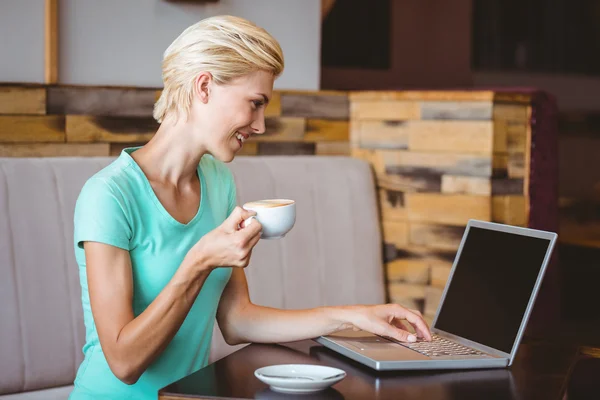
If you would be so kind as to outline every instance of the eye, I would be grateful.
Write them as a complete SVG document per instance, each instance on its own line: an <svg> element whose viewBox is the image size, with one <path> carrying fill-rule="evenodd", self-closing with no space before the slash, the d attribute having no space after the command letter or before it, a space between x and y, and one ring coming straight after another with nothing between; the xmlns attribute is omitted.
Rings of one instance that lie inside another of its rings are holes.
<svg viewBox="0 0 600 400"><path fill-rule="evenodd" d="M253 100L252 103L255 109L257 109L265 105L264 101L260 100Z"/></svg>

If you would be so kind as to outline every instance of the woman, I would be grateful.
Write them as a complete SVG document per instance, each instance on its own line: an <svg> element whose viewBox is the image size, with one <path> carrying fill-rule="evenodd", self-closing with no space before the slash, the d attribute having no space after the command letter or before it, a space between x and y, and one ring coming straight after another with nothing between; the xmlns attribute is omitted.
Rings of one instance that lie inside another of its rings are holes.
<svg viewBox="0 0 600 400"><path fill-rule="evenodd" d="M264 110L272 94L274 80L284 70L281 47L266 31L241 18L215 16L187 28L165 52L163 64L164 90L155 107L154 116L161 124L153 139L143 147L125 149L118 159L88 180L81 191L75 210L75 251L79 268L86 333L85 358L79 369L71 398L155 398L158 389L193 372L207 364L215 316L228 343L261 342L283 342L311 338L352 327L407 341L417 340L405 330L400 320L405 319L413 325L420 336L430 340L430 333L420 314L397 305L326 307L307 310L287 311L257 306L250 302L244 270L260 237L261 225L255 220L246 225L242 222L254 214L237 207L234 181L225 163L231 161L250 135L265 133Z"/></svg>

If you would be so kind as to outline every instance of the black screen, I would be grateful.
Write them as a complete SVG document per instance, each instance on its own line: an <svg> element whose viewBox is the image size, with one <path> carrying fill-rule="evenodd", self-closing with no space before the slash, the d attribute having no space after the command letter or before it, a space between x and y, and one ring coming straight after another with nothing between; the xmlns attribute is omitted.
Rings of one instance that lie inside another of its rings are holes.
<svg viewBox="0 0 600 400"><path fill-rule="evenodd" d="M510 353L512 348L551 240L537 238L473 227L470 228L435 326L442 330L499 350Z"/></svg>

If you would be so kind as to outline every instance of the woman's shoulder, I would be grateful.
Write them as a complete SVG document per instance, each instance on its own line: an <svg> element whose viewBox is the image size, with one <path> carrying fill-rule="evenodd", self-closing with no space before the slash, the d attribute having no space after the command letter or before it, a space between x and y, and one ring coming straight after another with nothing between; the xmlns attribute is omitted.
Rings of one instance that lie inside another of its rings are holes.
<svg viewBox="0 0 600 400"><path fill-rule="evenodd" d="M110 194L113 195L123 192L126 187L130 186L129 182L131 181L131 172L129 166L120 159L116 159L108 165L104 167L88 178L82 188L80 197L85 194L92 195Z"/></svg>

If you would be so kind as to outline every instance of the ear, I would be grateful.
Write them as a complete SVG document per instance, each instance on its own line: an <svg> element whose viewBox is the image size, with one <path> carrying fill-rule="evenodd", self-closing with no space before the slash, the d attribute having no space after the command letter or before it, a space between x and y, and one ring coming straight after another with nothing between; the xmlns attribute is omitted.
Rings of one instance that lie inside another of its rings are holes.
<svg viewBox="0 0 600 400"><path fill-rule="evenodd" d="M211 74L208 72L201 72L196 78L194 82L194 94L202 103L206 104L209 100L210 90L211 84L213 79Z"/></svg>

